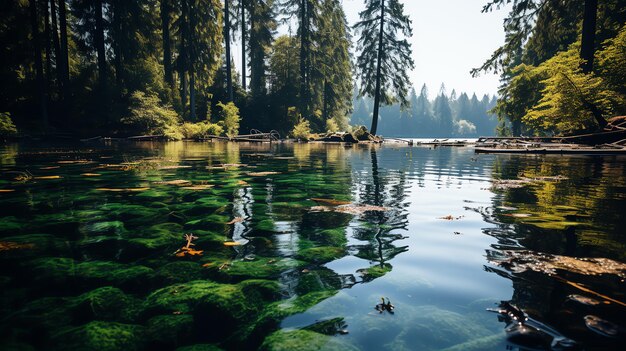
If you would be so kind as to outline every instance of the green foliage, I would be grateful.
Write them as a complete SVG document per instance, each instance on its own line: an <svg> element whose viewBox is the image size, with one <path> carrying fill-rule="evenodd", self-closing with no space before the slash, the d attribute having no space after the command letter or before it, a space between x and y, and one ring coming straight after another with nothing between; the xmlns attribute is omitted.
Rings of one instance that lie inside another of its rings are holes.
<svg viewBox="0 0 626 351"><path fill-rule="evenodd" d="M326 120L326 131L332 133L338 132L340 129L338 123L333 119L330 119Z"/></svg>
<svg viewBox="0 0 626 351"><path fill-rule="evenodd" d="M17 133L17 130L11 119L10 114L6 112L1 112L0 115L0 137L4 137L14 135Z"/></svg>
<svg viewBox="0 0 626 351"><path fill-rule="evenodd" d="M414 62L411 56L411 45L406 38L412 37L412 30L411 21L408 16L404 14L404 5L397 0L386 0L384 7L384 34L382 38L382 52L379 52L379 30L381 18L381 0L365 0L366 9L360 13L360 21L354 25L354 29L360 36L357 42L357 50L360 54L357 58L357 79L361 84L359 92L361 96L375 97L376 92L377 66L374 64L382 54L382 62L380 74L381 85L380 96L382 105L390 105L398 101L404 107L409 106L408 95L410 87L408 72L414 68Z"/></svg>
<svg viewBox="0 0 626 351"><path fill-rule="evenodd" d="M135 132L153 134L163 135L168 128L177 125L179 119L175 111L169 105L163 105L157 94L151 92L135 91L131 96L130 109L130 113L121 119L121 122L132 128Z"/></svg>
<svg viewBox="0 0 626 351"><path fill-rule="evenodd" d="M290 134L295 138L297 139L304 140L308 140L309 137L311 133L310 122L307 120L301 118L300 120L294 127Z"/></svg>
<svg viewBox="0 0 626 351"><path fill-rule="evenodd" d="M226 135L230 137L238 135L239 131L240 123L241 118L239 114L239 108L232 102L228 102L226 105L220 102L216 105L221 110L218 112L221 120L220 120L219 124L224 128Z"/></svg>
<svg viewBox="0 0 626 351"><path fill-rule="evenodd" d="M221 135L224 130L222 126L216 123L211 123L206 121L195 123L185 122L178 128L184 139L194 139L205 138L211 135Z"/></svg>
<svg viewBox="0 0 626 351"><path fill-rule="evenodd" d="M560 52L548 60L530 70L529 74L540 79L539 85L543 87L540 100L533 104L524 116L522 121L541 130L554 130L559 133L571 133L595 128L595 122L590 104L594 106L602 112L605 117L625 113L626 97L623 82L626 77L626 72L622 64L626 63L626 27L616 38L606 42L604 48L597 53L600 58L598 64L599 68L597 72L585 74L581 71L581 62L579 56L580 47L578 43L572 44L568 50ZM519 79L515 76L514 81Z"/></svg>

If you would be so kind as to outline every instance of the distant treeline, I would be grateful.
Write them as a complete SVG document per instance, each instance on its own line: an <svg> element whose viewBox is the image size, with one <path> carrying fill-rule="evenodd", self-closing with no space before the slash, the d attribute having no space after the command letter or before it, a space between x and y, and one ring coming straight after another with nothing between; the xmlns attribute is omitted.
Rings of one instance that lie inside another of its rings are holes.
<svg viewBox="0 0 626 351"><path fill-rule="evenodd" d="M401 109L399 104L385 106L380 109L380 118L379 133L386 136L407 137L474 137L495 135L498 124L498 118L489 111L496 105L497 97L485 95L479 98L474 94L470 97L464 92L459 95L454 90L448 95L443 84L435 100L429 100L427 87L424 83L418 96L414 88L409 95L410 106L406 109ZM366 97L362 98L355 95L353 100L354 110L352 114L350 124L355 125L363 125L367 126L371 125L373 100Z"/></svg>

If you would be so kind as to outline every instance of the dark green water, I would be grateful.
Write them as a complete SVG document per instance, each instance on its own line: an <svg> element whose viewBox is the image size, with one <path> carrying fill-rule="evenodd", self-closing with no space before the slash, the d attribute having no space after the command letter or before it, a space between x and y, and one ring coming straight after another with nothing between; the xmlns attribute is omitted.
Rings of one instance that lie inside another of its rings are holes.
<svg viewBox="0 0 626 351"><path fill-rule="evenodd" d="M612 156L590 157L475 155L472 148L427 148L423 147L301 144L258 145L178 142L99 145L0 145L0 349L85 350L250 350L260 348L271 350L321 349L334 350L517 350L497 313L486 311L505 299L525 310L532 318L587 349L617 349L624 341L626 289L624 265L626 254L626 159ZM184 234L194 233L196 255L176 255L186 243ZM374 309L384 296L395 306L394 314ZM589 314L608 322L599 328L584 324ZM551 340L533 341L536 348L549 348ZM342 200L343 206L318 199ZM503 183L499 179L523 180Z"/></svg>

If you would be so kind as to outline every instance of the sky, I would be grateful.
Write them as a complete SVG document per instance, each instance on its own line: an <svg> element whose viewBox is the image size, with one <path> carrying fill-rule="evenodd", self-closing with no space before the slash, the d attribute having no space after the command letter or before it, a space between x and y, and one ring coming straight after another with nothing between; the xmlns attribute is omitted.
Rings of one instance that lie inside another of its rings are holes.
<svg viewBox="0 0 626 351"><path fill-rule="evenodd" d="M484 94L496 94L499 83L498 75L484 74L474 79L469 73L472 68L479 67L504 41L503 20L507 13L506 9L495 10L489 13L481 13L482 7L488 0L400 0L405 6L405 13L409 15L413 26L413 36L410 40L412 46L415 69L409 75L418 93L425 82L433 99L444 82L448 95L454 88L458 93L465 92L471 96L474 92L480 97ZM349 24L351 25L358 21L358 14L364 7L364 0L342 0ZM235 43L233 55L235 65L239 68L241 59L239 43ZM287 34L287 28L279 28L279 34Z"/></svg>

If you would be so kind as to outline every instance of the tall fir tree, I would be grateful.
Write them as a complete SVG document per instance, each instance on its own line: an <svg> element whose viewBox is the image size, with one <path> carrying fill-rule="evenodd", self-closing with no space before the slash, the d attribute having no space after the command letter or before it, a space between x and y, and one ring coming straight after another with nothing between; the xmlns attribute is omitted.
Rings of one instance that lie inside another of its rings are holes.
<svg viewBox="0 0 626 351"><path fill-rule="evenodd" d="M357 60L357 77L361 85L359 94L374 97L374 107L371 130L374 135L377 131L379 108L381 104L386 105L399 101L402 107L406 107L408 103L407 97L410 84L408 74L414 67L411 46L407 39L412 36L411 20L404 13L404 5L397 0L365 0L366 9L360 13L360 21L355 24L354 28L360 36L357 42L357 49L359 53Z"/></svg>

